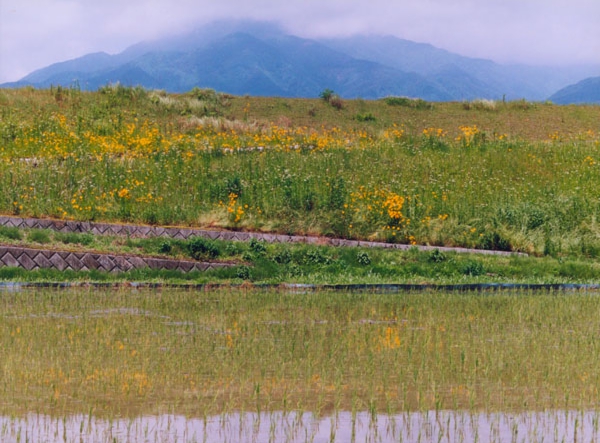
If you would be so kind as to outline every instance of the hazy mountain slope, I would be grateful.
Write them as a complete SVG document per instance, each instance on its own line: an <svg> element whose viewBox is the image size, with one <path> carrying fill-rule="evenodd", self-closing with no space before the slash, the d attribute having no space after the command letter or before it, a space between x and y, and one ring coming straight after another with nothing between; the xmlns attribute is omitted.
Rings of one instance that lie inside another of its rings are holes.
<svg viewBox="0 0 600 443"><path fill-rule="evenodd" d="M213 88L217 90L234 94L268 95L292 97L314 97L328 87L344 97L376 98L388 95L405 95L439 101L453 98L444 88L425 78L413 73L409 74L374 62L359 60L313 41L271 32L262 39L246 33L238 32L205 42L197 39L189 38L185 51L176 51L177 40L162 41L135 46L116 56L103 55L98 61L87 56L37 71L17 84L30 84L40 87L48 87L53 84L69 85L75 81L84 89L95 89L103 85L118 82L127 85L139 85L149 88L157 88L175 92L187 91L195 86Z"/></svg>
<svg viewBox="0 0 600 443"><path fill-rule="evenodd" d="M465 57L427 44L417 43L391 36L359 35L347 38L327 39L320 40L323 44L357 58L369 60L409 72L415 72L442 83L448 91L457 98L466 99L478 98L511 99L526 98L532 100L543 100L558 89L570 84L597 71L598 66L551 67L539 67L520 65L501 65L489 60Z"/></svg>
<svg viewBox="0 0 600 443"><path fill-rule="evenodd" d="M555 103L560 104L577 103L600 104L600 77L591 77L583 80L575 84L566 87L558 91L549 98L549 100Z"/></svg>
<svg viewBox="0 0 600 443"><path fill-rule="evenodd" d="M581 75L592 71L592 67L575 67L560 69L500 65L488 60L464 57L429 45L387 36L356 36L348 38L313 40L287 35L275 24L249 21L227 21L210 24L184 34L136 44L117 55L95 53L37 70L17 82L0 85L4 87L33 86L40 87L77 85L83 89L95 89L109 83L117 83L162 89L172 92L183 92L195 87L206 87L234 94L267 95L293 97L314 97L328 87L344 97L377 98L392 95L417 97L433 101L468 100L479 98L544 100L558 89L595 74Z"/></svg>

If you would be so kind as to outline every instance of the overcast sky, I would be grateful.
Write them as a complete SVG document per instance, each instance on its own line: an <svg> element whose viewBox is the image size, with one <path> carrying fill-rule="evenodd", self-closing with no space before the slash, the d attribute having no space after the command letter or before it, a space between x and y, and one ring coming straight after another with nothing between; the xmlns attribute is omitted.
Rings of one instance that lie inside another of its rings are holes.
<svg viewBox="0 0 600 443"><path fill-rule="evenodd" d="M419 42L423 42L464 55L491 59L498 62L553 65L576 64L600 64L600 0L0 0L0 82L17 80L34 70L55 62L67 60L92 52L102 51L114 54L137 42L187 30L197 25L224 18L276 21L293 34L307 37L349 35L357 33L389 34Z"/></svg>

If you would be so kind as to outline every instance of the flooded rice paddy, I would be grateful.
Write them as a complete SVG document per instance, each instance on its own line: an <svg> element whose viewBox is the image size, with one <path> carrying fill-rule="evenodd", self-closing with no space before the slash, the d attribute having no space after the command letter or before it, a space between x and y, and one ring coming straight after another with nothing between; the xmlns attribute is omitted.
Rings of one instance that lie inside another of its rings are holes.
<svg viewBox="0 0 600 443"><path fill-rule="evenodd" d="M449 293L437 292L393 294L316 292L303 294L277 290L229 289L208 290L79 288L61 289L28 288L16 291L0 291L0 442L208 442L451 441L600 441L598 400L600 339L600 298L596 292L539 292Z"/></svg>
<svg viewBox="0 0 600 443"><path fill-rule="evenodd" d="M232 413L201 418L193 418L177 415L143 416L130 419L102 419L90 416L76 415L60 418L44 415L29 414L19 418L0 417L0 439L7 443L14 443L27 441L52 443L75 442L81 443L116 442L136 443L159 442L253 443L262 442L316 443L395 442L572 442L594 442L600 439L600 413L590 411L558 411L507 413L477 413L461 411L438 411L416 412L392 415L372 415L366 412L339 412L332 416L316 417L311 413L283 412L266 413Z"/></svg>

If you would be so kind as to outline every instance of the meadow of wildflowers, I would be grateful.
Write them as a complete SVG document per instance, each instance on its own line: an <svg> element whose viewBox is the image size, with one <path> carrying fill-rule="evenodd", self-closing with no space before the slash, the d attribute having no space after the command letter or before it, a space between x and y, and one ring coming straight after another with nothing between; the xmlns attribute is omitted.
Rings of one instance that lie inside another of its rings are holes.
<svg viewBox="0 0 600 443"><path fill-rule="evenodd" d="M446 109L400 109L384 102L348 101L342 110L331 109L320 101L241 98L213 94L173 96L124 87L107 87L96 93L84 93L77 90L34 90L0 91L0 212L13 215L83 220L105 220L170 225L185 225L384 240L406 243L508 249L533 253L600 253L600 234L596 222L599 212L599 135L597 107L568 108L542 104L523 109L506 103L504 110L467 110L459 104L445 104ZM547 115L562 115L562 124L531 129ZM359 111L375 117L362 123L352 117ZM565 131L564 122L579 122Z"/></svg>

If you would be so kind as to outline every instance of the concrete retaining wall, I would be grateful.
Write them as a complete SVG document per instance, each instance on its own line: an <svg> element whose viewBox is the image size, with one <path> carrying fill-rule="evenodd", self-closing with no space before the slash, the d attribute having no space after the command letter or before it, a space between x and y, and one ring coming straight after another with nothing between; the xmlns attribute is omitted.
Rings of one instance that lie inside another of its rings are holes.
<svg viewBox="0 0 600 443"><path fill-rule="evenodd" d="M177 270L185 273L193 271L205 271L234 265L226 263L213 263L182 260L172 260L133 256L123 256L93 253L61 251L40 249L0 246L0 266L19 267L29 270L34 270L42 268L49 269L82 271L93 270L116 273L143 268L166 270Z"/></svg>
<svg viewBox="0 0 600 443"><path fill-rule="evenodd" d="M263 240L270 243L307 243L336 246L355 247L389 248L405 250L415 247L421 250L429 250L452 251L460 253L472 253L502 255L527 255L520 253L501 251L492 251L475 249L426 246L414 246L402 244L362 241L305 236L291 236L287 235L229 231L221 231L171 227L141 226L133 225L60 220L40 219L0 216L0 226L23 228L49 229L62 232L81 233L90 233L96 235L111 235L128 236L132 238L161 237L167 237L179 239L186 239L196 236L218 240L235 241L248 241L254 239Z"/></svg>

